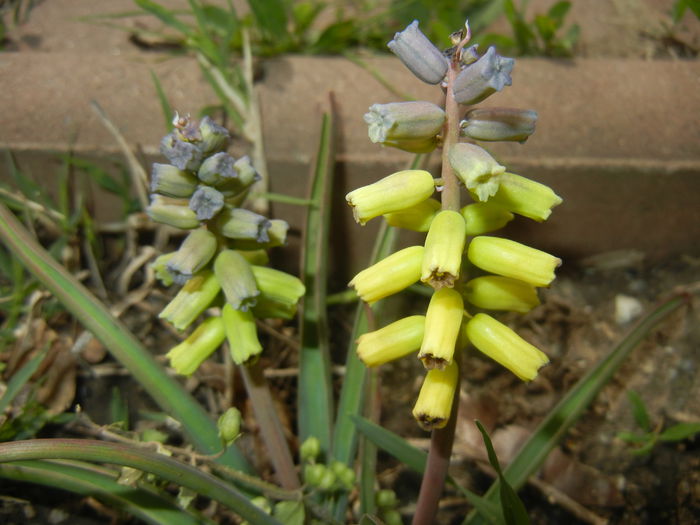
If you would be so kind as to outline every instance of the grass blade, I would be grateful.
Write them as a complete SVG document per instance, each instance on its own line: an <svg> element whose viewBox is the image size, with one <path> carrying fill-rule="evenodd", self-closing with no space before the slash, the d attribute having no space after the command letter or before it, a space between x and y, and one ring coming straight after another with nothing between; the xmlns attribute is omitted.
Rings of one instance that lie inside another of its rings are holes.
<svg viewBox="0 0 700 525"><path fill-rule="evenodd" d="M630 353L649 333L655 326L677 309L686 304L688 299L685 295L676 295L662 303L639 321L613 350L581 379L575 385L541 423L513 460L504 471L504 476L516 491L523 486L529 476L535 473L550 452L558 443L568 430L577 420L602 388L611 378ZM499 499L499 485L496 481L490 488L485 496L488 501L497 503ZM484 519L476 513L471 513L463 522L469 525L485 523Z"/></svg>
<svg viewBox="0 0 700 525"><path fill-rule="evenodd" d="M172 121L174 114L173 110L157 75L151 70L150 72L162 110L166 132L172 131L173 127Z"/></svg>
<svg viewBox="0 0 700 525"><path fill-rule="evenodd" d="M28 460L55 459L70 459L90 462L109 463L130 467L150 473L216 501L235 511L243 518L257 524L280 525L277 521L250 502L249 498L230 485L204 471L169 457L137 446L120 443L110 443L87 439L34 439L30 440L0 443L0 463Z"/></svg>
<svg viewBox="0 0 700 525"><path fill-rule="evenodd" d="M216 425L194 398L156 362L150 354L119 320L79 282L61 266L44 250L5 206L0 203L0 238L21 261L85 327L97 337L117 360L121 362L164 411L180 422L191 441L202 453L215 454L221 452L222 446ZM246 471L250 470L246 460L235 447L229 447L219 460L230 466Z"/></svg>
<svg viewBox="0 0 700 525"><path fill-rule="evenodd" d="M14 374L8 382L4 393L0 398L0 414L4 413L6 409L22 388L36 371L45 357L48 351L48 347L46 347L35 356L22 366L18 372Z"/></svg>
<svg viewBox="0 0 700 525"><path fill-rule="evenodd" d="M195 516L177 506L172 500L150 491L117 483L114 476L102 473L88 465L84 467L72 464L60 463L37 460L21 461L10 464L0 464L0 477L48 486L86 496L94 497L116 508L124 511L148 523L156 525L185 525L212 524L209 520L204 521L203 516Z"/></svg>
<svg viewBox="0 0 700 525"><path fill-rule="evenodd" d="M248 4L256 20L258 26L265 37L272 42L281 42L288 39L286 6L282 0L248 0Z"/></svg>
<svg viewBox="0 0 700 525"><path fill-rule="evenodd" d="M179 31L189 37L193 36L192 29L186 24L180 21L174 14L174 12L150 0L134 0L139 7L155 16L165 24Z"/></svg>
<svg viewBox="0 0 700 525"><path fill-rule="evenodd" d="M331 110L323 114L321 132L312 181L310 195L311 204L307 210L302 268L302 279L306 287L306 292L300 312L300 336L301 340L298 403L299 442L302 442L312 435L319 439L323 452L329 452L331 445L331 437L333 404L330 368L330 355L326 314L327 258L333 167L332 141L333 137L333 118Z"/></svg>

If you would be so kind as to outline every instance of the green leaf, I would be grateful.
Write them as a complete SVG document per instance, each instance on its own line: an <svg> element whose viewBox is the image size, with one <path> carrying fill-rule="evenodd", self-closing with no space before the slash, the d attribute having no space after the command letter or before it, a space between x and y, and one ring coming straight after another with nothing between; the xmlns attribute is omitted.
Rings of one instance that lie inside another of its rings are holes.
<svg viewBox="0 0 700 525"><path fill-rule="evenodd" d="M357 33L357 26L355 20L343 20L330 25L324 29L315 42L311 45L311 52L319 54L335 54L340 53L348 48L350 42L352 42Z"/></svg>
<svg viewBox="0 0 700 525"><path fill-rule="evenodd" d="M657 441L656 436L651 434L648 441L642 446L631 451L632 454L640 456L649 454L651 452Z"/></svg>
<svg viewBox="0 0 700 525"><path fill-rule="evenodd" d="M306 288L300 319L300 330L301 348L299 356L298 412L299 440L303 441L312 435L318 438L324 453L330 451L332 440L332 421L333 403L330 364L330 348L326 308L328 247L330 212L330 200L332 193L334 159L332 151L333 116L330 111L323 114L320 138L311 182L310 199L313 203L307 210L302 258L302 279Z"/></svg>
<svg viewBox="0 0 700 525"><path fill-rule="evenodd" d="M555 4L549 9L547 13L549 18L553 20L557 29L563 25L564 19L569 11L571 7L571 2L567 1L560 1Z"/></svg>
<svg viewBox="0 0 700 525"><path fill-rule="evenodd" d="M651 439L651 435L647 433L648 434L639 434L631 432L625 431L621 431L616 436L617 438L628 443L645 443Z"/></svg>
<svg viewBox="0 0 700 525"><path fill-rule="evenodd" d="M179 31L189 37L193 36L193 31L189 26L182 22L174 15L172 11L151 0L134 0L138 6L155 16L167 25Z"/></svg>
<svg viewBox="0 0 700 525"><path fill-rule="evenodd" d="M45 347L19 369L10 379L7 383L5 391L0 399L0 414L4 413L7 408L23 387L27 383L31 377L38 369L41 363L46 356L49 347Z"/></svg>
<svg viewBox="0 0 700 525"><path fill-rule="evenodd" d="M157 76L153 70L150 70L151 75L161 107L162 114L163 114L166 132L172 131L173 127L173 121L174 111L169 101Z"/></svg>
<svg viewBox="0 0 700 525"><path fill-rule="evenodd" d="M639 395L633 390L629 390L627 393L628 400L632 406L632 410L635 421L639 427L646 431L650 431L652 428L649 416L643 401Z"/></svg>
<svg viewBox="0 0 700 525"><path fill-rule="evenodd" d="M693 423L680 423L672 426L663 431L659 436L659 440L669 442L682 441L691 437L700 432L700 422L695 422Z"/></svg>
<svg viewBox="0 0 700 525"><path fill-rule="evenodd" d="M273 511L273 517L286 525L304 525L305 521L305 510L303 501L283 501L276 504Z"/></svg>
<svg viewBox="0 0 700 525"><path fill-rule="evenodd" d="M248 0L248 4L262 33L271 41L281 41L286 40L288 36L287 29L287 19L286 6L282 0Z"/></svg>
<svg viewBox="0 0 700 525"><path fill-rule="evenodd" d="M614 347L610 353L595 366L582 378L573 387L548 414L508 466L504 471L504 476L516 490L523 486L529 476L535 473L549 453L576 422L598 393L607 383L636 346L664 319L687 302L686 295L676 294L639 320L625 337ZM499 497L499 483L495 482L490 488L485 497L489 502L497 502ZM473 512L464 520L465 524L485 523L485 519Z"/></svg>
<svg viewBox="0 0 700 525"><path fill-rule="evenodd" d="M530 522L526 509L517 494L504 477L495 451L489 436L486 430L483 426L480 421L476 420L475 423L482 435L484 443L486 447L489 461L492 467L496 470L500 484L500 496L502 509L504 518L507 525L528 525Z"/></svg>

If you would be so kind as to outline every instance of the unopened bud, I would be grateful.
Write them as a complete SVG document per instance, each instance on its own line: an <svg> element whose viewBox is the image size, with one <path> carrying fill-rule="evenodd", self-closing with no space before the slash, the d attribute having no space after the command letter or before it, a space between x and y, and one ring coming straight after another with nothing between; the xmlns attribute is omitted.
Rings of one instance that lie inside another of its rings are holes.
<svg viewBox="0 0 700 525"><path fill-rule="evenodd" d="M249 264L238 252L231 250L223 250L216 258L214 264L214 272L226 297L227 302L236 310L246 311L251 307L255 305L256 299L260 293L256 285L255 279Z"/></svg>
<svg viewBox="0 0 700 525"><path fill-rule="evenodd" d="M219 186L227 184L237 186L243 188L238 179L238 174L234 167L235 159L224 152L219 152L205 159L198 171L197 176L200 181L211 186Z"/></svg>
<svg viewBox="0 0 700 525"><path fill-rule="evenodd" d="M431 430L444 427L449 419L451 413L453 401L459 376L459 370L456 363L452 362L442 370L438 369L428 370L413 410L413 415L423 430Z"/></svg>
<svg viewBox="0 0 700 525"><path fill-rule="evenodd" d="M509 108L478 108L470 111L466 114L465 119L460 124L461 134L476 140L489 141L516 141L522 143L534 132L538 114L532 110L524 110Z"/></svg>
<svg viewBox="0 0 700 525"><path fill-rule="evenodd" d="M230 135L227 129L214 122L209 116L204 116L199 125L199 132L201 139L201 148L206 155L224 150L228 147L230 139Z"/></svg>
<svg viewBox="0 0 700 525"><path fill-rule="evenodd" d="M171 197L182 198L190 197L195 190L197 185L197 178L192 175L169 164L164 164L154 163L152 168L151 177L151 191L163 195Z"/></svg>
<svg viewBox="0 0 700 525"><path fill-rule="evenodd" d="M467 252L469 260L478 267L496 274L524 281L538 287L548 286L555 277L554 271L561 263L560 259L549 254L508 239L485 236L479 236L472 239Z"/></svg>
<svg viewBox="0 0 700 525"><path fill-rule="evenodd" d="M511 329L490 316L479 312L466 324L465 331L470 342L479 350L513 372L516 376L525 381L529 381L535 378L540 368L549 362L548 357L538 349L523 339Z"/></svg>
<svg viewBox="0 0 700 525"><path fill-rule="evenodd" d="M193 194L189 201L189 206L196 214L198 220L203 221L212 219L224 207L224 198L223 194L213 187L207 186L200 186Z"/></svg>
<svg viewBox="0 0 700 525"><path fill-rule="evenodd" d="M383 143L389 141L409 140L410 141L432 139L440 132L445 120L445 112L438 106L432 103L423 101L412 101L383 104L375 104L370 107L368 113L364 115L364 119L368 126L369 139L374 143Z"/></svg>
<svg viewBox="0 0 700 525"><path fill-rule="evenodd" d="M364 302L371 303L400 291L417 282L420 277L424 250L424 246L412 246L396 252L358 273L348 285L354 287L358 295Z"/></svg>
<svg viewBox="0 0 700 525"><path fill-rule="evenodd" d="M203 153L201 149L197 144L180 139L177 134L174 132L167 135L161 140L160 147L160 151L169 161L174 166L182 170L196 171L202 163Z"/></svg>
<svg viewBox="0 0 700 525"><path fill-rule="evenodd" d="M200 228L193 231L189 234L183 242L178 250L167 262L167 268L176 283L183 284L195 274L204 268L212 258L216 251L217 245L217 241L215 235L209 231Z"/></svg>
<svg viewBox="0 0 700 525"><path fill-rule="evenodd" d="M321 451L321 447L319 439L314 436L309 436L301 445L299 450L300 456L302 461L307 462L316 460L319 455Z"/></svg>
<svg viewBox="0 0 700 525"><path fill-rule="evenodd" d="M271 226L271 221L265 217L249 210L242 208L230 208L228 207L219 214L218 223L221 232L225 237L236 240L243 240L254 241L257 243L267 243L270 239L268 233Z"/></svg>
<svg viewBox="0 0 700 525"><path fill-rule="evenodd" d="M292 304L296 304L304 294L306 290L304 285L299 278L282 271L267 267L266 266L251 266L258 288L262 295L276 302Z"/></svg>
<svg viewBox="0 0 700 525"><path fill-rule="evenodd" d="M280 219L269 219L269 229L267 230L268 240L267 242L259 242L256 240L242 239L238 239L233 243L233 247L238 250L253 250L260 251L260 249L265 249L279 246L283 246L286 242L287 233L290 225L285 221Z"/></svg>
<svg viewBox="0 0 700 525"><path fill-rule="evenodd" d="M187 200L170 198L155 194L151 194L151 202L145 211L153 221L182 229L193 229L199 227L199 221L194 211L189 208Z"/></svg>
<svg viewBox="0 0 700 525"><path fill-rule="evenodd" d="M492 310L501 310L525 313L540 304L535 287L528 283L507 277L492 275L475 278L471 280L464 285L463 295L472 304L480 308Z"/></svg>
<svg viewBox="0 0 700 525"><path fill-rule="evenodd" d="M460 213L452 210L443 210L438 212L431 224L425 242L425 249L421 271L421 281L437 289L444 287L453 287L456 280L459 276L463 252L466 239L466 227L464 219Z"/></svg>
<svg viewBox="0 0 700 525"><path fill-rule="evenodd" d="M546 220L551 214L552 208L560 204L562 200L552 189L545 185L521 176L510 173L504 173L499 177L500 181L498 192L491 197L489 201L513 212L539 222Z"/></svg>
<svg viewBox="0 0 700 525"><path fill-rule="evenodd" d="M223 320L219 317L210 317L206 319L182 342L169 351L166 355L170 362L170 366L178 373L184 375L190 375L195 372L202 362L208 358L221 344L224 340L225 336L224 325Z"/></svg>
<svg viewBox="0 0 700 525"><path fill-rule="evenodd" d="M446 74L449 64L448 60L440 51L418 28L418 21L414 20L404 31L395 34L394 39L387 44L389 48L415 76L429 84L436 84L442 81Z"/></svg>
<svg viewBox="0 0 700 525"><path fill-rule="evenodd" d="M475 104L483 100L492 94L512 84L510 74L515 63L515 59L503 57L497 54L495 49L492 45L483 56L460 72L455 81L453 92L455 100L459 103L467 105Z"/></svg>
<svg viewBox="0 0 700 525"><path fill-rule="evenodd" d="M434 191L434 180L431 174L424 170L405 170L397 172L369 185L361 187L347 194L346 199L348 203L353 209L353 214L357 222L363 225L369 220L380 215L400 211L415 205L429 198Z"/></svg>
<svg viewBox="0 0 700 525"><path fill-rule="evenodd" d="M224 321L226 334L232 358L237 365L247 364L261 353L263 349L259 341L254 317L252 313L247 311L234 310L228 302L222 309L222 317Z"/></svg>
<svg viewBox="0 0 700 525"><path fill-rule="evenodd" d="M395 492L393 490L386 489L377 491L375 496L375 500L378 507L385 509L395 508L398 503L398 499Z"/></svg>
<svg viewBox="0 0 700 525"><path fill-rule="evenodd" d="M215 276L211 271L204 271L190 278L170 302L159 315L159 318L166 319L178 330L184 330L205 310L210 306L218 294L221 288L218 281Z"/></svg>
<svg viewBox="0 0 700 525"><path fill-rule="evenodd" d="M422 344L425 328L425 316L413 315L396 321L380 329L361 335L357 341L357 352L358 356L366 366L371 367L381 365L402 357L418 350Z"/></svg>
<svg viewBox="0 0 700 525"><path fill-rule="evenodd" d="M430 198L413 206L400 211L383 215L385 219L390 226L406 229L419 232L424 232L428 231L431 223L435 216L441 208L440 202L435 199Z"/></svg>
<svg viewBox="0 0 700 525"><path fill-rule="evenodd" d="M473 203L463 207L460 211L465 220L466 228L466 235L471 236L479 235L497 230L503 227L514 218L513 214L506 209L496 204L492 203L494 197L491 197L488 202L483 202Z"/></svg>
<svg viewBox="0 0 700 525"><path fill-rule="evenodd" d="M499 184L499 175L505 172L506 167L501 165L486 151L477 145L466 143L458 143L450 147L448 155L449 161L457 176L465 186L469 190L476 194L478 200L485 201L497 192Z"/></svg>
<svg viewBox="0 0 700 525"><path fill-rule="evenodd" d="M426 313L425 332L418 357L427 369L443 369L452 362L456 344L464 313L462 294L451 288L443 288L433 293Z"/></svg>

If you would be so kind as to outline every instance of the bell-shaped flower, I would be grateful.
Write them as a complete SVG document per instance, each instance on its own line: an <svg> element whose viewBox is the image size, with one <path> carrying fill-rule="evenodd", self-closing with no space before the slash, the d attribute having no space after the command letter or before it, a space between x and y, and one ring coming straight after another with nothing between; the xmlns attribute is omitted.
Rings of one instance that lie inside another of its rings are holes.
<svg viewBox="0 0 700 525"><path fill-rule="evenodd" d="M506 209L498 205L492 203L493 196L488 202L479 202L470 204L463 207L460 212L464 218L466 226L466 234L469 236L479 235L497 230L503 227L514 218L514 215Z"/></svg>
<svg viewBox="0 0 700 525"><path fill-rule="evenodd" d="M548 286L555 277L554 271L561 263L560 259L545 252L508 239L486 236L477 236L470 242L467 252L468 259L476 266L492 273L524 281L538 287Z"/></svg>
<svg viewBox="0 0 700 525"><path fill-rule="evenodd" d="M471 280L464 285L463 292L464 297L472 304L480 308L491 310L515 311L524 314L540 304L536 289L533 285L519 280L501 276L490 275L476 278Z"/></svg>
<svg viewBox="0 0 700 525"><path fill-rule="evenodd" d="M196 171L202 163L203 157L203 152L200 146L195 143L183 140L178 132L175 131L167 135L161 140L160 147L160 151L168 160L172 165L182 170Z"/></svg>
<svg viewBox="0 0 700 525"><path fill-rule="evenodd" d="M418 357L423 363L426 369L443 368L452 362L456 343L464 313L462 297L460 293L451 288L443 288L433 293L426 313L425 332Z"/></svg>
<svg viewBox="0 0 700 525"><path fill-rule="evenodd" d="M153 221L182 229L192 229L197 228L200 224L195 212L189 208L189 204L188 200L182 199L176 199L155 194L151 194L151 202L146 210L147 214Z"/></svg>
<svg viewBox="0 0 700 525"><path fill-rule="evenodd" d="M224 195L215 188L208 186L200 186L193 194L189 201L189 206L196 214L198 220L203 221L212 219L224 207Z"/></svg>
<svg viewBox="0 0 700 525"><path fill-rule="evenodd" d="M346 199L348 203L353 209L354 219L363 226L368 220L381 215L406 209L428 199L434 191L434 179L428 171L422 170L403 170L388 176L372 184L358 188L347 194Z"/></svg>
<svg viewBox="0 0 700 525"><path fill-rule="evenodd" d="M254 250L258 251L264 249L285 245L287 234L289 229L289 225L286 221L279 219L268 219L269 227L266 231L268 237L268 241L259 241L255 239L236 239L233 243L233 247L238 250Z"/></svg>
<svg viewBox="0 0 700 525"><path fill-rule="evenodd" d="M430 198L406 209L384 215L385 219L390 226L406 229L419 232L427 232L432 221L441 208L440 202L432 198Z"/></svg>
<svg viewBox="0 0 700 525"><path fill-rule="evenodd" d="M152 168L151 177L151 192L157 193L165 196L179 198L188 198L193 194L197 186L198 181L196 177L185 171L179 169L169 164L164 164L154 163Z"/></svg>
<svg viewBox="0 0 700 525"><path fill-rule="evenodd" d="M467 338L477 349L508 369L521 379L525 381L529 381L535 378L540 368L549 362L548 357L541 351L523 339L511 329L487 314L478 313L466 323L465 330Z"/></svg>
<svg viewBox="0 0 700 525"><path fill-rule="evenodd" d="M393 40L388 43L389 48L416 77L429 84L438 84L444 79L449 65L448 58L418 29L418 21L415 20L401 32L396 33Z"/></svg>
<svg viewBox="0 0 700 525"><path fill-rule="evenodd" d="M220 152L206 158L201 165L197 173L198 179L205 184L212 186L217 186L234 183L237 186L243 187L238 178L238 174L234 167L235 159L225 152Z"/></svg>
<svg viewBox="0 0 700 525"><path fill-rule="evenodd" d="M172 276L174 281L179 284L183 284L208 264L216 252L217 244L216 236L211 232L201 228L192 231L185 239L178 250L167 262L167 269Z"/></svg>
<svg viewBox="0 0 700 525"><path fill-rule="evenodd" d="M224 322L226 337L228 341L231 354L233 361L238 365L247 364L256 358L261 353L263 349L259 341L254 317L252 313L248 311L241 311L233 308L227 302L222 309L222 317Z"/></svg>
<svg viewBox="0 0 700 525"><path fill-rule="evenodd" d="M306 290L304 285L300 279L285 272L274 269L269 267L253 265L251 266L258 288L262 294L267 298L277 302L295 305L304 294Z"/></svg>
<svg viewBox="0 0 700 525"><path fill-rule="evenodd" d="M271 221L264 216L243 208L233 208L226 206L217 219L218 224L221 232L227 238L236 240L255 241L255 243L266 243L270 241L269 234L269 230L271 226Z"/></svg>
<svg viewBox="0 0 700 525"><path fill-rule="evenodd" d="M396 321L380 329L361 335L357 341L357 354L366 366L371 367L387 363L416 351L420 348L423 338L425 327L425 316L413 315Z"/></svg>
<svg viewBox="0 0 700 525"><path fill-rule="evenodd" d="M424 255L421 270L421 281L437 289L444 287L453 287L456 280L459 276L463 253L466 240L466 226L463 216L458 212L450 210L442 210L436 215L431 224L426 238Z"/></svg>
<svg viewBox="0 0 700 525"><path fill-rule="evenodd" d="M448 154L449 162L459 180L465 185L467 189L474 193L479 201L485 201L497 192L500 180L500 175L505 172L506 168L498 163L486 150L474 144L466 143L459 143L451 146Z"/></svg>
<svg viewBox="0 0 700 525"><path fill-rule="evenodd" d="M417 400L412 412L414 417L420 426L427 431L442 428L447 424L452 410L453 402L459 380L459 369L456 363L452 362L442 370L434 369L427 372Z"/></svg>
<svg viewBox="0 0 700 525"><path fill-rule="evenodd" d="M209 307L220 292L221 286L212 271L205 270L189 279L176 295L160 313L158 317L169 321L177 330L184 330L203 312Z"/></svg>
<svg viewBox="0 0 700 525"><path fill-rule="evenodd" d="M186 375L190 375L195 372L200 365L221 345L225 338L224 321L219 317L209 317L202 322L186 339L169 351L166 355L170 362L170 366L179 374Z"/></svg>
<svg viewBox="0 0 700 525"><path fill-rule="evenodd" d="M167 264L172 257L177 253L175 251L158 256L150 265L150 266L154 272L155 278L161 282L165 286L171 286L174 282L174 275L167 269Z"/></svg>
<svg viewBox="0 0 700 525"><path fill-rule="evenodd" d="M461 133L475 140L488 141L513 141L523 143L535 130L538 114L534 111L509 108L477 108L467 112L464 120L460 123Z"/></svg>
<svg viewBox="0 0 700 525"><path fill-rule="evenodd" d="M230 141L230 135L227 129L217 124L208 116L204 116L200 122L199 127L199 133L201 140L201 148L206 155L225 150L228 146Z"/></svg>
<svg viewBox="0 0 700 525"><path fill-rule="evenodd" d="M480 59L463 69L456 78L453 89L454 98L459 103L467 105L475 104L483 100L492 94L512 84L510 74L516 61L511 58L503 57L497 54L495 49L492 45Z"/></svg>
<svg viewBox="0 0 700 525"><path fill-rule="evenodd" d="M499 177L500 181L498 191L489 199L489 203L493 203L511 211L539 222L546 220L551 214L552 208L562 203L562 198L555 194L550 187L522 176L510 173L504 173Z"/></svg>
<svg viewBox="0 0 700 525"><path fill-rule="evenodd" d="M214 272L226 297L227 302L235 309L245 311L256 304L256 299L260 294L250 265L241 254L233 250L223 250L216 258L214 264Z"/></svg>
<svg viewBox="0 0 700 525"><path fill-rule="evenodd" d="M390 145L400 148L402 142L409 144L409 148L415 149L415 144L427 141L435 145L435 137L440 132L445 121L445 111L433 103L422 101L412 101L383 104L374 104L369 108L369 112L364 115L364 119L368 126L369 139L374 143L383 143L391 142Z"/></svg>
<svg viewBox="0 0 700 525"><path fill-rule="evenodd" d="M421 267L424 251L424 246L413 246L398 251L358 273L348 285L354 287L359 297L367 303L371 303L405 289L419 280L421 272Z"/></svg>

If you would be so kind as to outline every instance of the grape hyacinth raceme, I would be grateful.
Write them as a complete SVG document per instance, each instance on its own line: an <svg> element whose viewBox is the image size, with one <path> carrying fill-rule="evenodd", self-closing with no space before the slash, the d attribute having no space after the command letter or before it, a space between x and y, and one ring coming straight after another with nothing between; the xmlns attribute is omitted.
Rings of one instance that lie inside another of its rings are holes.
<svg viewBox="0 0 700 525"><path fill-rule="evenodd" d="M227 130L206 117L198 123L187 117L181 118L176 113L173 131L161 140L161 152L171 164L154 163L151 178L151 203L146 212L151 219L189 232L177 251L161 255L151 264L157 277L164 285L179 284L182 288L162 311L160 317L171 323L177 330L186 330L206 311L210 312L181 343L170 350L167 355L171 367L181 374L190 375L227 339L233 362L240 365L252 362L263 350L258 338L255 319L274 317L289 319L295 314L298 301L305 291L303 283L296 277L265 266L268 261L265 249L285 244L288 225L284 220L273 220L240 207L251 187L259 178L248 157L234 158L225 152L230 142L230 136Z"/></svg>
<svg viewBox="0 0 700 525"><path fill-rule="evenodd" d="M507 239L483 235L503 227L517 214L541 223L562 200L547 186L510 172L476 141L513 141L523 143L534 131L537 118L536 111L507 108L465 108L485 99L512 83L510 75L516 61L499 55L493 46L480 56L476 46L466 47L470 37L469 27L453 36L454 47L443 53L428 40L414 21L387 45L417 78L431 84L441 84L445 91L445 109L426 101L373 104L365 116L371 142L420 154L442 147L442 177L438 180L425 170L404 170L349 193L346 198L359 225L381 215L392 226L427 233L424 245L404 248L357 274L350 283L360 298L370 304L420 282L434 290L425 315L408 316L358 338L357 354L367 366L375 366L415 353L428 371L412 414L422 428L430 430L444 427L449 419L459 381L460 351L468 343L526 381L534 380L540 367L549 362L546 355L493 317L484 313L469 314L464 304L481 309L525 313L539 304L536 288L549 286L561 261L550 254ZM477 267L493 275L471 276L461 274L464 267ZM461 193L469 195L475 202L461 206ZM436 190L442 193L440 201L435 198Z"/></svg>

